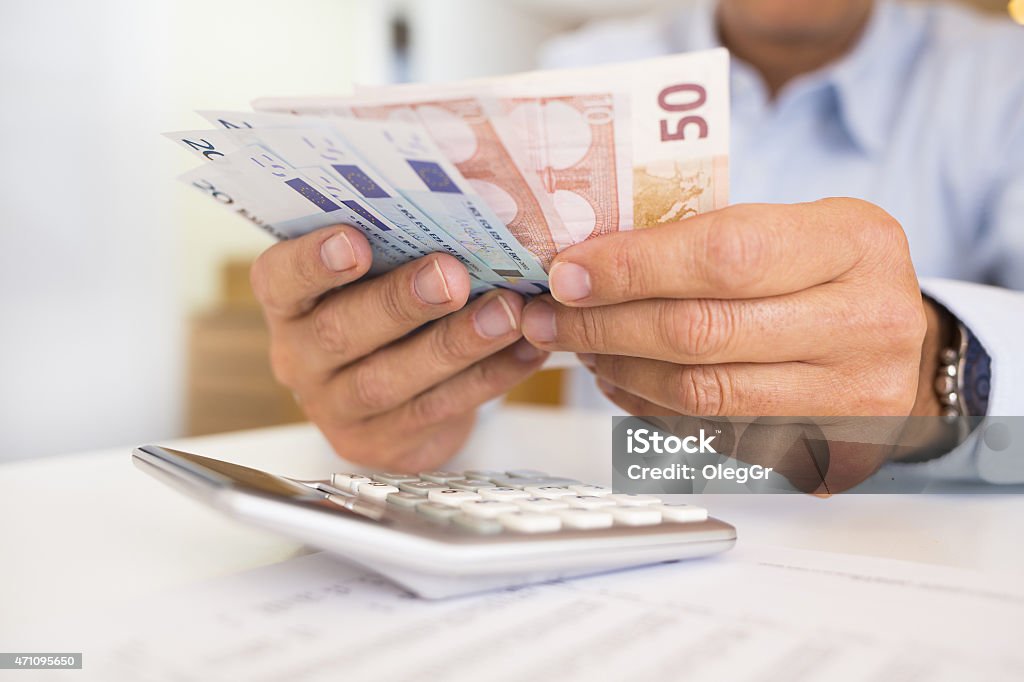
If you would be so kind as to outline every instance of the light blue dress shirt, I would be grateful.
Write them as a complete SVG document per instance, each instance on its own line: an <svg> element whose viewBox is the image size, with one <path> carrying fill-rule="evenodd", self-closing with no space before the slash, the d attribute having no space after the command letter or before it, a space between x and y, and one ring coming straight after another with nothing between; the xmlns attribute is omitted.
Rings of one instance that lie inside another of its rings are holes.
<svg viewBox="0 0 1024 682"><path fill-rule="evenodd" d="M731 67L732 126L730 196L732 202L803 202L831 196L852 196L878 204L899 220L907 234L923 291L942 303L970 329L991 358L990 415L1024 415L1024 293L1024 251L1024 28L952 5L878 3L856 47L840 60L790 83L771 101L756 71L734 58ZM673 12L626 21L600 23L552 41L541 58L546 66L579 66L636 59L719 46L711 1L684 4ZM977 439L937 460L916 465L934 476L1024 483L1024 436L1021 432L1010 449L994 453ZM580 404L601 402L588 377L573 377L573 393Z"/></svg>

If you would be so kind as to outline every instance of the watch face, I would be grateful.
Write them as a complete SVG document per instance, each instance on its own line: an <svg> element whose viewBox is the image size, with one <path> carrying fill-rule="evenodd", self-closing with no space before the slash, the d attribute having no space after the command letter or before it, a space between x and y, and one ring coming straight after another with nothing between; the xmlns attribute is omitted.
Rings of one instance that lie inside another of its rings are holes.
<svg viewBox="0 0 1024 682"><path fill-rule="evenodd" d="M962 325L957 324L963 337L965 350L963 355L959 377L959 391L966 415L981 417L987 415L990 391L991 369L991 361L988 354L974 335Z"/></svg>

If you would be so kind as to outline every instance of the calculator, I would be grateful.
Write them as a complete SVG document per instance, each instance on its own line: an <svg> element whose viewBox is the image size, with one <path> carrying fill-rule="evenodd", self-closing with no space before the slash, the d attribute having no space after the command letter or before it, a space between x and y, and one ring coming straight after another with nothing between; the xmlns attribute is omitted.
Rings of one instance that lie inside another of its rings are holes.
<svg viewBox="0 0 1024 682"><path fill-rule="evenodd" d="M536 470L429 471L417 474L339 472L324 480L298 480L170 448L148 445L133 450L133 462L142 470L230 516L320 548L384 576L422 598L439 598L556 580L636 566L709 556L732 548L737 536L733 526L711 517L704 508L689 504L668 504L655 496L614 493L611 489Z"/></svg>

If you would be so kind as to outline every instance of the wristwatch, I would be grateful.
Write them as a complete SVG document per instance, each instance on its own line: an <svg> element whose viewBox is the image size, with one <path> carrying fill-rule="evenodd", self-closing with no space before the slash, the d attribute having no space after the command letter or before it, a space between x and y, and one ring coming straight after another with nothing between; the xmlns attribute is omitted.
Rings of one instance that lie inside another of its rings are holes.
<svg viewBox="0 0 1024 682"><path fill-rule="evenodd" d="M976 338L960 321L956 320L953 340L951 344L940 351L939 366L935 380L934 387L939 401L943 408L942 417L948 421L953 421L960 417L982 417L987 415L990 385L990 358Z"/></svg>
<svg viewBox="0 0 1024 682"><path fill-rule="evenodd" d="M968 328L940 304L929 298L930 302L944 312L953 323L949 343L940 350L939 361L933 387L942 409L941 419L932 422L933 417L911 418L914 434L926 433L928 443L910 454L904 454L895 461L905 464L921 463L943 456L964 442L988 411L991 370L990 357L981 344Z"/></svg>
<svg viewBox="0 0 1024 682"><path fill-rule="evenodd" d="M934 383L935 389L939 402L942 406L942 418L950 423L960 417L970 415L963 396L964 385L963 378L967 356L967 340L968 334L965 327L958 320L955 325L953 344L943 348L940 352L938 368Z"/></svg>

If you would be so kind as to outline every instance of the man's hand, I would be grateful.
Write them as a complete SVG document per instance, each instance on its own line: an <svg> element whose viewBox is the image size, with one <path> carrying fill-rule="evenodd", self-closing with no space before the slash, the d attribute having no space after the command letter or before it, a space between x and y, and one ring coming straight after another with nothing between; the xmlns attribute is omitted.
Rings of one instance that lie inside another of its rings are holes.
<svg viewBox="0 0 1024 682"><path fill-rule="evenodd" d="M456 259L444 254L431 254L374 279L358 281L370 267L372 256L368 242L355 228L340 225L274 245L259 257L251 271L252 286L264 310L271 336L271 362L276 379L293 390L310 419L318 426L338 453L352 461L397 470L421 470L433 468L453 454L464 441L472 427L477 405L504 393L539 367L546 355L519 338L523 299L510 291L490 292L466 306L471 286L467 271Z"/></svg>
<svg viewBox="0 0 1024 682"><path fill-rule="evenodd" d="M524 312L524 335L541 349L575 351L595 374L602 392L627 412L638 415L679 414L715 416L937 415L939 407L930 390L933 362L922 362L928 319L902 227L890 216L873 204L851 199L830 199L800 205L740 205L655 228L607 235L575 246L557 255L550 272L552 296L530 302Z"/></svg>

